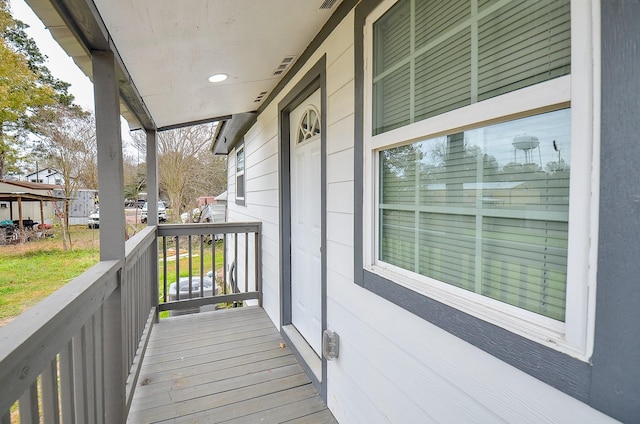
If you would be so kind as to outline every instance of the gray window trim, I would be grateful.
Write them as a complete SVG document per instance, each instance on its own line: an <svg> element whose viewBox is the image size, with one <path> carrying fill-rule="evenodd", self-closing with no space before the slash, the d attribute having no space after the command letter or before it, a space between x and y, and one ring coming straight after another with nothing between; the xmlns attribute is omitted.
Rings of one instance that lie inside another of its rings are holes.
<svg viewBox="0 0 640 424"><path fill-rule="evenodd" d="M593 407L623 422L640 422L640 367L637 362L640 349L640 327L634 324L640 322L640 288L637 281L640 270L640 220L637 211L637 201L640 197L640 185L629 183L640 179L640 168L637 163L640 151L637 135L638 129L637 118L640 114L637 66L640 61L640 50L628 47L640 45L640 33L636 19L640 14L640 2L622 0L601 1L601 92L600 198L598 252L598 272L594 352L591 359L592 364L590 402Z"/></svg>
<svg viewBox="0 0 640 424"><path fill-rule="evenodd" d="M354 183L354 277L355 283L456 336L464 340L538 379L584 402L590 401L591 365L550 348L544 346L408 289L392 281L365 270L363 266L363 190L364 108L370 105L364 105L364 27L366 18L383 0L374 0L360 3L356 8L354 29L355 79Z"/></svg>
<svg viewBox="0 0 640 424"><path fill-rule="evenodd" d="M372 0L360 3L356 9L354 31L355 86L354 239L354 277L357 284L548 384L622 422L640 422L640 368L637 364L637 356L640 349L640 326L625 324L640 322L640 301L637 277L640 273L640 242L640 223L635 212L640 192L639 184L620 184L620 181L637 181L640 177L640 168L634 158L640 156L640 146L637 142L637 117L640 113L637 93L624 81L637 81L637 64L640 60L640 51L628 49L629 45L640 45L640 33L637 29L637 17L640 13L640 3L621 0L611 0L600 4L601 49L600 170L600 198L598 252L598 274L595 322L594 351L588 364L521 337L367 272L363 268L363 142L364 80L363 31L365 19L382 0Z"/></svg>

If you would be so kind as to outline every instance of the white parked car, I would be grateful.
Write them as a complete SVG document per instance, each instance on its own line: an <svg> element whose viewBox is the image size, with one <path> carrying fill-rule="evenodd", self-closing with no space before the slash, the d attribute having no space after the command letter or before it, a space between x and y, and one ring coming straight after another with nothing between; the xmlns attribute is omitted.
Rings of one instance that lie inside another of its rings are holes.
<svg viewBox="0 0 640 424"><path fill-rule="evenodd" d="M163 201L158 201L158 218L159 222L165 222L167 218L165 205ZM145 202L142 208L141 216L141 220L142 224L147 222L148 212L148 204L149 203Z"/></svg>
<svg viewBox="0 0 640 424"><path fill-rule="evenodd" d="M88 218L88 228L92 229L96 229L99 228L99 223L100 219L99 212L99 208L98 208L90 214Z"/></svg>

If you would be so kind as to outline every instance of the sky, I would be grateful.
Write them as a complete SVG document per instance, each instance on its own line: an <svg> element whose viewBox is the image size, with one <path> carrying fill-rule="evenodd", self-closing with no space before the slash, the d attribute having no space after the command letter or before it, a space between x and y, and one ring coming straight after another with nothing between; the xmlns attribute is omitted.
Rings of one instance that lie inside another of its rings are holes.
<svg viewBox="0 0 640 424"><path fill-rule="evenodd" d="M69 91L75 96L76 103L85 109L94 111L93 83L80 70L73 61L62 49L53 38L43 24L23 0L10 0L11 11L14 18L22 21L30 26L26 31L28 35L34 39L40 51L48 57L46 65L50 70L54 76L71 84Z"/></svg>
<svg viewBox="0 0 640 424"><path fill-rule="evenodd" d="M79 105L86 110L94 111L94 98L93 85L89 78L82 72L52 37L50 33L24 0L9 0L11 12L13 17L26 23L29 27L26 31L29 36L34 39L40 51L48 57L46 65L55 77L71 84L69 91L75 98L75 103ZM127 152L131 154L138 153L133 149L127 123L121 118L121 123L123 142L127 147Z"/></svg>

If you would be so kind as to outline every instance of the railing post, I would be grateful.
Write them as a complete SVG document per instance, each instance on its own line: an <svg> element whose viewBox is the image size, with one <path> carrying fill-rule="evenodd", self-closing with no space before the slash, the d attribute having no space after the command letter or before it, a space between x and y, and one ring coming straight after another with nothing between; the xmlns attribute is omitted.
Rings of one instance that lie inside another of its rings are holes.
<svg viewBox="0 0 640 424"><path fill-rule="evenodd" d="M158 249L158 233L156 228L156 237L155 241L152 246L153 251L149 258L149 270L150 280L149 284L151 285L150 292L152 297L151 301L151 305L155 310L155 323L159 322L159 276Z"/></svg>
<svg viewBox="0 0 640 424"><path fill-rule="evenodd" d="M146 130L146 152L147 174L147 214L147 225L158 225L158 216L157 209L158 201L157 146L156 131L152 130ZM159 322L159 292L158 269L158 258L157 229L156 231L156 242L154 243L155 253L151 255L150 264L150 294L152 298L151 306L155 307L155 323Z"/></svg>
<svg viewBox="0 0 640 424"><path fill-rule="evenodd" d="M263 305L262 278L262 239L262 224L260 221L256 234L256 243L255 241L256 249L256 256L255 260L256 264L256 273L255 271L257 287L258 295L258 304L261 308Z"/></svg>
<svg viewBox="0 0 640 424"><path fill-rule="evenodd" d="M122 147L120 127L119 93L116 75L116 61L112 51L92 51L92 57L95 104L100 213L100 260L121 260L124 267L125 247L125 218L123 201L124 197L123 189L124 185ZM104 397L104 423L122 423L126 421L125 391L126 383L125 358L123 334L122 285L124 277L122 267L118 275L118 287L106 300L103 311L104 383L102 396Z"/></svg>

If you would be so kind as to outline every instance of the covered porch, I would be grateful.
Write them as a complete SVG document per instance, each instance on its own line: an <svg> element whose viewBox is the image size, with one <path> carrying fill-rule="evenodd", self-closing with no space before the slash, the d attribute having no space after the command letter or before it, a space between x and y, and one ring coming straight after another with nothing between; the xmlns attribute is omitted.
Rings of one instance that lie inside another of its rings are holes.
<svg viewBox="0 0 640 424"><path fill-rule="evenodd" d="M341 1L303 2L296 0L174 3L70 0L26 0L54 37L94 84L100 214L100 262L0 330L0 424L21 423L219 422L335 422L301 367L262 308L262 230L260 221L207 224L159 225L157 216L158 184L157 132L196 124L218 122L216 155L229 153L272 100L311 53L309 46L333 16ZM130 129L145 131L148 227L126 241L121 116L128 122ZM226 74L227 82L216 82L208 77L215 73ZM341 17L353 6L345 3ZM197 258L213 257L211 264ZM175 279L166 277L175 267ZM222 254L222 266L215 265ZM181 315L186 310L198 314Z"/></svg>
<svg viewBox="0 0 640 424"><path fill-rule="evenodd" d="M148 227L126 242L126 253L123 260L102 261L0 330L0 415L2 424L78 422L96 423L207 422L336 422L302 368L261 306L261 223L224 223L219 224L165 225ZM214 287L206 284L205 274L212 276ZM174 271L176 283L169 284Z"/></svg>

